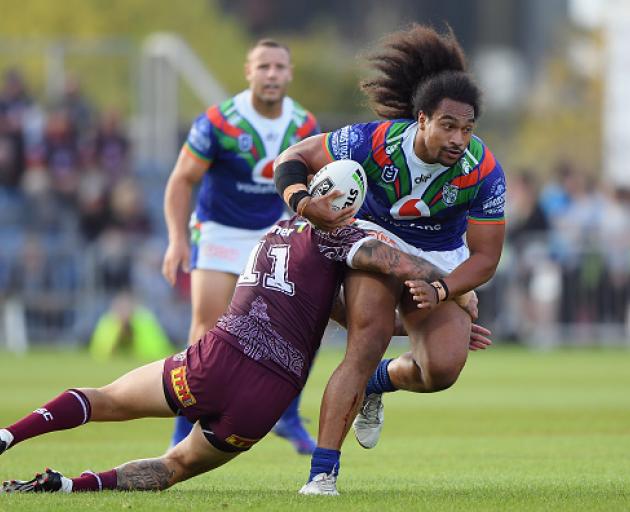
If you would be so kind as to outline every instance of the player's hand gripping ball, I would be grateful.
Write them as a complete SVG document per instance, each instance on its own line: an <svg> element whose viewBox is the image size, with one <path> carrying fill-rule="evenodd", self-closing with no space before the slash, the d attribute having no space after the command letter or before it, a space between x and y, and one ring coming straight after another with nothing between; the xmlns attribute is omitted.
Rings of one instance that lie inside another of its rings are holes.
<svg viewBox="0 0 630 512"><path fill-rule="evenodd" d="M344 194L335 199L332 203L333 210L337 210L348 207L352 207L355 214L359 209L364 201L367 189L367 180L365 172L361 164L352 160L335 160L325 166L315 174L309 185L308 192L314 197L326 194L334 189L341 191Z"/></svg>

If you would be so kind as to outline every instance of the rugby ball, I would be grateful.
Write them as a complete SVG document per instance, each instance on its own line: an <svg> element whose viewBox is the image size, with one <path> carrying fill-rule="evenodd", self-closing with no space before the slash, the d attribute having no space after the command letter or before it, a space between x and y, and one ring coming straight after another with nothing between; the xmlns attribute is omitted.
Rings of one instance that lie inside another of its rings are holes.
<svg viewBox="0 0 630 512"><path fill-rule="evenodd" d="M338 210L347 207L352 207L354 212L357 212L364 202L367 190L367 178L364 169L358 162L348 159L332 161L319 170L314 176L309 184L308 191L313 197L324 195L335 189L341 191L343 195L335 199L332 203L333 210Z"/></svg>

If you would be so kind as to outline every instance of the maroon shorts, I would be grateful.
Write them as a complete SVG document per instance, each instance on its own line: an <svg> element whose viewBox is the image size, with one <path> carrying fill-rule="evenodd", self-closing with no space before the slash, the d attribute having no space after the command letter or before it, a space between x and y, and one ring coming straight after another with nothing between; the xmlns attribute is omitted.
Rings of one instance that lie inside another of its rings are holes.
<svg viewBox="0 0 630 512"><path fill-rule="evenodd" d="M192 422L199 421L204 433L212 445L223 451L245 451L267 434L300 391L288 381L251 359L227 342L209 331L200 341L183 352L166 359L163 372L163 382L166 399L174 413L182 415Z"/></svg>

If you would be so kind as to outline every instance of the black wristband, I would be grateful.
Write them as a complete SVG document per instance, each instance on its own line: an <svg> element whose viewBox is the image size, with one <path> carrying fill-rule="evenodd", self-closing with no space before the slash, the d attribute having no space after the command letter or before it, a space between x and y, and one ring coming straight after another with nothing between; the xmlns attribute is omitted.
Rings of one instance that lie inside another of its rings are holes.
<svg viewBox="0 0 630 512"><path fill-rule="evenodd" d="M298 205L301 200L306 197L312 197L306 190L298 190L292 194L289 198L289 205L291 209L295 212L297 212Z"/></svg>
<svg viewBox="0 0 630 512"><path fill-rule="evenodd" d="M450 293L449 294L449 289L445 282L442 278L441 278L437 280L442 286L445 292L445 296L443 300L444 301L448 300Z"/></svg>
<svg viewBox="0 0 630 512"><path fill-rule="evenodd" d="M308 168L305 163L299 160L288 160L278 165L274 171L274 181L277 191L281 197L284 197L284 192L287 187L296 184L307 185Z"/></svg>
<svg viewBox="0 0 630 512"><path fill-rule="evenodd" d="M440 302L439 293L437 287L436 287L432 285L431 286L435 293L436 300L436 304L439 304Z"/></svg>

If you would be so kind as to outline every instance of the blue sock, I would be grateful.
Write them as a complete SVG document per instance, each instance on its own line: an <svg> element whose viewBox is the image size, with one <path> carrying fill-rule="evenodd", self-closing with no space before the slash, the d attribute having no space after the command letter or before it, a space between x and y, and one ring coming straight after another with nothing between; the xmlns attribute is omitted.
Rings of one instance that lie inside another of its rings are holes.
<svg viewBox="0 0 630 512"><path fill-rule="evenodd" d="M318 474L322 473L338 475L340 464L340 458L341 452L336 450L328 449L317 447L312 455L309 482Z"/></svg>
<svg viewBox="0 0 630 512"><path fill-rule="evenodd" d="M380 394L387 392L391 392L397 389L392 383L387 370L388 365L394 359L385 359L380 362L371 378L370 378L366 387L366 395L375 394L373 393Z"/></svg>
<svg viewBox="0 0 630 512"><path fill-rule="evenodd" d="M289 421L293 420L298 419L299 415L298 414L298 410L301 397L301 393L291 402L281 417L279 421Z"/></svg>
<svg viewBox="0 0 630 512"><path fill-rule="evenodd" d="M193 423L189 422L184 416L177 416L175 419L175 429L172 438L172 446L174 446L188 436L192 429Z"/></svg>

